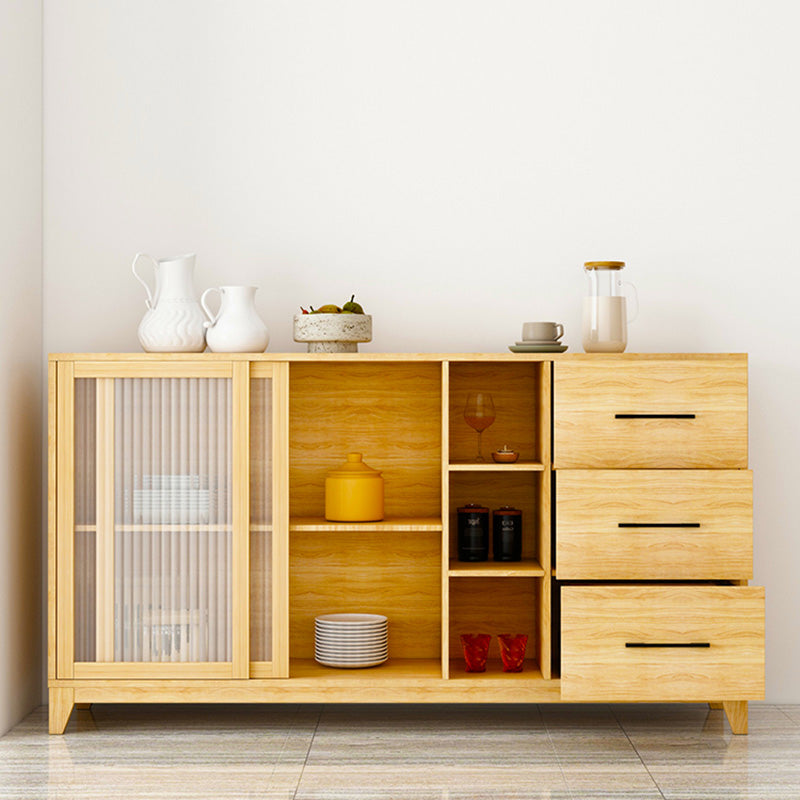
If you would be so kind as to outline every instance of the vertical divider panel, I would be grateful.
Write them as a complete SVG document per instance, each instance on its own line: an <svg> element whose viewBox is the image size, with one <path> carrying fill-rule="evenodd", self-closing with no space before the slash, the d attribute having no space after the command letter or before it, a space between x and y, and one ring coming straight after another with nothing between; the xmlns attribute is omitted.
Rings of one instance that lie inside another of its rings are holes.
<svg viewBox="0 0 800 800"><path fill-rule="evenodd" d="M541 591L538 599L539 622L538 626L540 667L544 679L551 679L551 643L552 607L551 596L552 592L551 529L551 512L552 424L552 361L543 361L539 363L538 431L541 459L545 469L538 475L540 480L538 533L539 539L538 546L540 562L545 574L541 579Z"/></svg>
<svg viewBox="0 0 800 800"><path fill-rule="evenodd" d="M272 441L273 445L272 462L272 496L273 500L272 563L273 574L272 589L273 624L272 629L272 665L273 677L289 677L289 441L289 363L275 363L273 368Z"/></svg>
<svg viewBox="0 0 800 800"><path fill-rule="evenodd" d="M114 662L114 637L115 571L114 567L115 517L115 401L114 380L110 378L97 378L96 383L96 583L96 660L100 662Z"/></svg>
<svg viewBox="0 0 800 800"><path fill-rule="evenodd" d="M441 660L442 678L449 679L449 521L450 517L449 510L449 361L442 361L441 415L441 460L442 464L441 485L441 515L442 519L441 560L442 567L441 578Z"/></svg>
<svg viewBox="0 0 800 800"><path fill-rule="evenodd" d="M249 400L250 396L250 362L237 360L233 365L232 390L232 573L233 594L232 599L232 678L249 678L249 556L250 522L249 472L250 416Z"/></svg>
<svg viewBox="0 0 800 800"><path fill-rule="evenodd" d="M59 441L57 460L58 483L57 488L57 515L56 538L57 557L56 578L57 595L56 614L56 653L58 678L72 678L74 658L74 459L75 452L74 419L74 362L67 361L58 363L57 380L57 425Z"/></svg>

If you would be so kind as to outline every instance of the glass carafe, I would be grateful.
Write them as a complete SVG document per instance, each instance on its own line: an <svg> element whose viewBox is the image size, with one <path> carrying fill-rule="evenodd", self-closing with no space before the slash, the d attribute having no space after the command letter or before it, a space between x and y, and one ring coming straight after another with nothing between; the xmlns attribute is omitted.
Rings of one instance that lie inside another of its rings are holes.
<svg viewBox="0 0 800 800"><path fill-rule="evenodd" d="M620 272L625 264L619 261L597 261L584 263L584 267L589 283L589 291L583 302L583 347L586 352L623 352L627 345L627 325L635 319L638 314L638 298L634 284L621 281ZM635 302L635 308L631 320L627 319L627 303L622 289L625 284L631 288Z"/></svg>

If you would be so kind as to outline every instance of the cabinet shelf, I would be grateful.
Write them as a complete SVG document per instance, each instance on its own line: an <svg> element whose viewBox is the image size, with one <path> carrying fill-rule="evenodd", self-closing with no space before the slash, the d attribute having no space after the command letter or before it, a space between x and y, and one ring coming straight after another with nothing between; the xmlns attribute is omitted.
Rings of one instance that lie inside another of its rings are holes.
<svg viewBox="0 0 800 800"><path fill-rule="evenodd" d="M542 577L546 574L539 562L534 559L526 559L516 562L495 562L491 561L477 562L461 562L456 559L450 559L448 573L450 577L488 578L507 577Z"/></svg>
<svg viewBox="0 0 800 800"><path fill-rule="evenodd" d="M463 658L450 659L449 680L484 681L491 681L496 680L524 682L537 682L545 680L535 660L524 660L524 671L516 673L504 672L500 659L488 661L486 671L481 673L466 672Z"/></svg>
<svg viewBox="0 0 800 800"><path fill-rule="evenodd" d="M340 532L360 530L371 531L426 532L442 531L442 520L438 517L396 517L374 522L336 522L328 521L321 517L296 517L291 519L289 529L293 532Z"/></svg>
<svg viewBox="0 0 800 800"><path fill-rule="evenodd" d="M541 462L524 461L520 461L512 463L498 463L491 461L485 462L451 462L449 465L449 472L542 472L545 468Z"/></svg>
<svg viewBox="0 0 800 800"><path fill-rule="evenodd" d="M226 523L213 524L205 523L174 523L152 524L114 524L114 532L154 532L158 533L167 532L220 532L232 530L232 524ZM76 532L88 532L93 533L97 532L97 525L75 525ZM271 525L266 527L271 530ZM253 529L259 529L255 525Z"/></svg>
<svg viewBox="0 0 800 800"><path fill-rule="evenodd" d="M442 678L441 663L438 659L391 659L378 666L366 668L333 668L324 666L311 659L290 659L290 679L313 679L327 682L362 683L366 680L385 681L397 680L405 682L415 679L427 681Z"/></svg>

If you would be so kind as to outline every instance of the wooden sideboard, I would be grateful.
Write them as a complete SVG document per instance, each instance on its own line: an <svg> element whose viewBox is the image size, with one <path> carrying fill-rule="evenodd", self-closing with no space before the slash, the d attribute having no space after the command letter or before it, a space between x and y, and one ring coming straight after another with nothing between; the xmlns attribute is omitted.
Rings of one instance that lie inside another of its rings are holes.
<svg viewBox="0 0 800 800"><path fill-rule="evenodd" d="M63 733L74 705L107 702L492 702L700 701L723 705L735 733L747 731L747 701L764 696L764 589L747 585L752 575L752 476L747 467L747 361L745 355L279 354L57 354L49 359L48 667L51 733ZM389 617L389 661L369 669L331 669L314 661L314 618L321 613L367 611ZM522 509L522 561L459 563L455 509L470 502ZM385 476L385 520L373 523L332 523L324 519L324 476L354 450ZM494 395L497 420L483 435L485 452L507 443L521 454L513 464L474 461L477 437L462 419L466 394L485 389ZM482 631L493 635L486 673L465 673L459 635ZM500 632L530 636L523 672L503 673L496 644Z"/></svg>

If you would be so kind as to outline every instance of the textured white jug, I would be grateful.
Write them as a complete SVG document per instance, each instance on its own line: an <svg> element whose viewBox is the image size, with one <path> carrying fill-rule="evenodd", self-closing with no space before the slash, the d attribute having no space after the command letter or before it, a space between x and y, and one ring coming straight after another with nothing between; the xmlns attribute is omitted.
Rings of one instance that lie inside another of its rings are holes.
<svg viewBox="0 0 800 800"><path fill-rule="evenodd" d="M223 286L208 288L201 297L201 304L210 321L204 324L207 328L206 339L209 349L214 352L264 352L269 344L269 333L267 327L258 314L255 305L256 286ZM220 311L215 315L211 312L206 303L206 299L210 292L219 292L221 299Z"/></svg>
<svg viewBox="0 0 800 800"><path fill-rule="evenodd" d="M204 316L195 294L193 286L193 274L195 255L191 254L158 260L145 253L138 253L135 257L132 266L133 275L142 283L147 293L146 305L148 310L140 323L137 333L142 348L148 352L202 352L205 348ZM150 287L136 271L136 263L141 258L148 258L153 262L155 273L155 291L151 294Z"/></svg>

